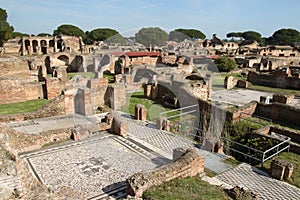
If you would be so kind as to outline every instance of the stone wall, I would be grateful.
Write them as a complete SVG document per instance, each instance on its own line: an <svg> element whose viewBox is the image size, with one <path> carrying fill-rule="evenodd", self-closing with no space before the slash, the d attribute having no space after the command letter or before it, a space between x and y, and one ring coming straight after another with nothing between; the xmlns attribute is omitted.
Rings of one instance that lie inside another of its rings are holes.
<svg viewBox="0 0 300 200"><path fill-rule="evenodd" d="M114 110L120 110L122 106L126 104L126 93L125 86L122 84L116 84L116 85L108 87L105 96L105 103Z"/></svg>
<svg viewBox="0 0 300 200"><path fill-rule="evenodd" d="M60 80L57 78L54 77L50 78L46 78L46 85L47 95L47 99L53 99L58 96L60 95L62 90L61 91Z"/></svg>
<svg viewBox="0 0 300 200"><path fill-rule="evenodd" d="M20 78L0 78L0 104L2 104L20 102L29 101L27 100L43 99L44 97L43 88L43 84L39 82L29 82Z"/></svg>
<svg viewBox="0 0 300 200"><path fill-rule="evenodd" d="M247 118L251 116L255 113L257 105L257 102L253 101L254 102L251 102L247 104L232 111L232 122L235 122L241 119L243 119Z"/></svg>
<svg viewBox="0 0 300 200"><path fill-rule="evenodd" d="M24 58L24 60L19 58L13 57L2 58L1 56L0 61L0 77L17 77L25 79L29 79L30 75L30 72L28 67L28 63Z"/></svg>
<svg viewBox="0 0 300 200"><path fill-rule="evenodd" d="M40 134L29 134L18 132L11 128L4 125L2 125L1 128L0 134L0 138L2 142L5 141L4 145L7 150L8 151L13 154L15 158L18 158L18 154L24 152L30 151L37 150L41 148L45 145L53 144L54 143L66 141L70 139L71 135L71 128L68 128L52 130L43 132Z"/></svg>
<svg viewBox="0 0 300 200"><path fill-rule="evenodd" d="M300 115L300 108L296 108L288 105L279 103L265 104L261 103L257 103L257 105L256 110L254 114L260 116L268 118L273 120L274 121L285 123L299 127Z"/></svg>
<svg viewBox="0 0 300 200"><path fill-rule="evenodd" d="M141 65L145 64L150 65L155 65L160 62L160 57L143 56L137 57L130 57L126 56L125 59L125 63L124 67L128 67L132 65Z"/></svg>
<svg viewBox="0 0 300 200"><path fill-rule="evenodd" d="M199 153L194 149L188 149L185 153L172 163L168 165L155 170L150 172L143 172L135 174L126 180L127 188L127 194L131 196L142 197L143 192L150 188L150 187L157 186L164 183L179 177L195 176L204 172L204 157L199 156Z"/></svg>
<svg viewBox="0 0 300 200"><path fill-rule="evenodd" d="M265 86L282 88L299 89L300 89L300 81L299 77L293 77L287 76L289 75L284 72L278 71L275 73L264 73L250 72L249 71L247 80L253 84L257 85L261 85Z"/></svg>
<svg viewBox="0 0 300 200"><path fill-rule="evenodd" d="M226 89L230 89L234 88L237 84L238 80L232 76L226 76L224 80L224 88Z"/></svg>
<svg viewBox="0 0 300 200"><path fill-rule="evenodd" d="M294 102L294 95L288 95L274 94L273 97L273 102L276 102L284 104L293 104Z"/></svg>
<svg viewBox="0 0 300 200"><path fill-rule="evenodd" d="M88 86L91 90L91 99L93 107L93 109L97 109L99 107L104 105L105 104L104 100L106 91L108 86L108 79L106 78L98 78L100 79L95 79L91 80L88 82Z"/></svg>

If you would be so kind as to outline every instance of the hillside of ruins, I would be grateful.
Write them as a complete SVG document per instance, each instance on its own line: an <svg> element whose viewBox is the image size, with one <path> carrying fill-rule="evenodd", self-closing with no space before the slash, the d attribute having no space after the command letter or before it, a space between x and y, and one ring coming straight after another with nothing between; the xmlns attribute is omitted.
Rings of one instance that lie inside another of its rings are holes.
<svg viewBox="0 0 300 200"><path fill-rule="evenodd" d="M113 42L109 39L86 44L82 37L59 34L51 36L24 36L12 38L4 42L0 50L0 199L141 199L146 197L153 188L179 178L196 177L227 194L228 199L273 199L295 199L300 196L299 158L300 152L300 50L298 45L263 45L257 41L241 39L237 40L221 39L215 34L208 39L186 37L183 41L165 41L159 44L146 44L127 38L125 43ZM223 59L232 64L232 69L223 71L218 64ZM21 107L30 107L41 102L40 108L24 112ZM7 108L21 106L18 112L9 112Z"/></svg>

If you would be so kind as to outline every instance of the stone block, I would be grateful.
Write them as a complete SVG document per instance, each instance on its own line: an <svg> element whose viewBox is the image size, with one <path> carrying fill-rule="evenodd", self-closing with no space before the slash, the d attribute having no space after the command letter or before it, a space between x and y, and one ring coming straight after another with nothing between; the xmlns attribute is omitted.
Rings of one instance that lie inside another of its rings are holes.
<svg viewBox="0 0 300 200"><path fill-rule="evenodd" d="M137 104L135 107L135 119L143 121L144 121L148 120L146 119L147 115L147 110L145 106L140 104Z"/></svg>
<svg viewBox="0 0 300 200"><path fill-rule="evenodd" d="M277 179L280 180L287 180L291 178L293 172L293 168L294 168L292 164L287 161L277 158L272 160L271 167L270 166L271 175L272 177Z"/></svg>
<svg viewBox="0 0 300 200"><path fill-rule="evenodd" d="M237 85L238 81L238 80L233 77L233 76L226 76L224 80L224 88L227 89L231 89L233 88Z"/></svg>
<svg viewBox="0 0 300 200"><path fill-rule="evenodd" d="M127 136L127 134L129 131L129 127L128 122L121 121L120 117L119 117L116 115L114 115L112 122L112 124L110 128L110 132L111 132L115 134L119 135L123 137Z"/></svg>
<svg viewBox="0 0 300 200"><path fill-rule="evenodd" d="M238 80L237 83L237 87L242 88L248 88L248 86L249 82L247 81L242 80Z"/></svg>

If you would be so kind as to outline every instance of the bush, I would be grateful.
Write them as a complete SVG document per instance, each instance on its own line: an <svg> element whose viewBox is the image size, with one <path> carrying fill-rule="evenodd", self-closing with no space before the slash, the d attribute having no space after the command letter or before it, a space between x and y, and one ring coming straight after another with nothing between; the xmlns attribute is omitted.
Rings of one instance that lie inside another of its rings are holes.
<svg viewBox="0 0 300 200"><path fill-rule="evenodd" d="M226 56L222 56L220 57L215 59L215 61L214 61L217 67L220 72L228 72L233 70L236 69L236 65L237 66L234 60L231 59Z"/></svg>

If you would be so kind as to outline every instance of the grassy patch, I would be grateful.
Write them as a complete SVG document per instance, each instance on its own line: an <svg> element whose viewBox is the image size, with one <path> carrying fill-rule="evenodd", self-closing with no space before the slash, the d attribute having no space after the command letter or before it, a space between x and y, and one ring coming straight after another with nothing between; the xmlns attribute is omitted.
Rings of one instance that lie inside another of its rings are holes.
<svg viewBox="0 0 300 200"><path fill-rule="evenodd" d="M294 169L293 174L291 178L292 179L288 181L289 183L294 185L300 188L300 155L290 152L283 152L279 154L279 158L288 161L294 165ZM264 163L264 170L269 171L271 162L271 160L269 160Z"/></svg>
<svg viewBox="0 0 300 200"><path fill-rule="evenodd" d="M204 170L205 174L209 177L213 177L217 175L217 173L208 169L209 168L205 168Z"/></svg>
<svg viewBox="0 0 300 200"><path fill-rule="evenodd" d="M300 91L299 90L295 90L279 88L268 87L266 86L254 85L250 83L249 84L248 89L267 92L273 93L277 93L287 95L291 95L300 94Z"/></svg>
<svg viewBox="0 0 300 200"><path fill-rule="evenodd" d="M114 78L114 74L103 74L103 75L104 78L108 78L108 82L110 83L114 83L115 82Z"/></svg>
<svg viewBox="0 0 300 200"><path fill-rule="evenodd" d="M224 163L232 166L235 167L241 164L242 162L239 161L233 158L228 158L222 161L224 162Z"/></svg>
<svg viewBox="0 0 300 200"><path fill-rule="evenodd" d="M142 91L139 92L136 92L132 94L128 93L126 99L127 97L127 102L129 99L129 105L126 105L122 107L122 111L127 113L131 115L134 115L135 113L135 105L137 104L141 104L145 106L147 110L147 120L154 121L155 121L160 114L161 113L163 112L172 110L172 109L162 106L159 102L144 98L144 92ZM172 112L171 114L174 115L179 113L179 111Z"/></svg>
<svg viewBox="0 0 300 200"><path fill-rule="evenodd" d="M15 114L19 113L30 112L35 111L41 108L49 101L45 99L39 99L37 100L32 100L24 102L12 103L8 104L4 104L0 105L0 114Z"/></svg>
<svg viewBox="0 0 300 200"><path fill-rule="evenodd" d="M71 78L77 75L79 76L90 77L92 79L94 79L95 75L95 73L91 72L73 72L71 73L67 73L67 78L68 80L73 79Z"/></svg>
<svg viewBox="0 0 300 200"><path fill-rule="evenodd" d="M167 200L181 199L182 200L204 200L211 199L209 200L224 199L231 199L226 193L221 190L223 189L211 185L203 181L202 181L200 177L188 177L186 178L178 178L173 180L169 182L153 188L147 191L143 195L143 199L160 200L162 199Z"/></svg>

